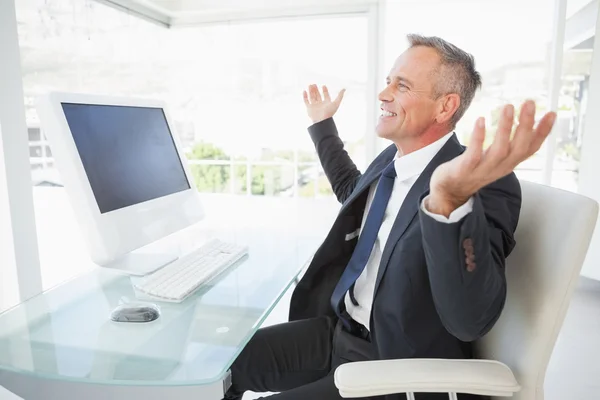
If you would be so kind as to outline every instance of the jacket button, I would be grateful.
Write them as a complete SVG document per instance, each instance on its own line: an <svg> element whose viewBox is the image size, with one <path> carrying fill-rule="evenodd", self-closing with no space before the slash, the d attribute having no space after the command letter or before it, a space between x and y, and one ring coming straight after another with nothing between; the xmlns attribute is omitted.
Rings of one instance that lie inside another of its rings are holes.
<svg viewBox="0 0 600 400"><path fill-rule="evenodd" d="M473 243L471 238L468 238L463 241L463 247L465 251L465 260L466 268L468 272L473 272L476 268L475 257L474 252Z"/></svg>
<svg viewBox="0 0 600 400"><path fill-rule="evenodd" d="M477 265L473 262L467 262L467 271L469 272L473 272L475 270L476 266Z"/></svg>
<svg viewBox="0 0 600 400"><path fill-rule="evenodd" d="M468 238L463 241L463 248L466 250L471 249L469 250L473 251L473 243L471 238Z"/></svg>

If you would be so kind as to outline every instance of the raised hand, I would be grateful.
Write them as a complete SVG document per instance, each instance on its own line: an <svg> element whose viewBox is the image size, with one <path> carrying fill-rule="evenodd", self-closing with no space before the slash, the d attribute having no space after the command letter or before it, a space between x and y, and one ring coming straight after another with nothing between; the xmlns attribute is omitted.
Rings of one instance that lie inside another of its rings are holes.
<svg viewBox="0 0 600 400"><path fill-rule="evenodd" d="M343 98L346 89L341 90L336 98L332 101L328 90L326 86L322 86L323 94L322 98L317 86L313 84L309 86L308 91L303 91L303 96L309 118L315 123L319 122L332 117L337 111Z"/></svg>
<svg viewBox="0 0 600 400"><path fill-rule="evenodd" d="M430 194L426 203L427 209L434 213L448 216L453 211L464 203L481 188L511 173L516 166L539 150L542 144L551 131L556 118L556 113L550 112L545 115L534 130L535 114L535 103L527 100L522 106L518 125L512 140L511 135L514 118L514 107L510 104L503 108L497 132L493 143L486 151L482 150L485 137L485 121L482 117L477 120L469 146L464 153L448 162L441 165L434 171L430 183Z"/></svg>

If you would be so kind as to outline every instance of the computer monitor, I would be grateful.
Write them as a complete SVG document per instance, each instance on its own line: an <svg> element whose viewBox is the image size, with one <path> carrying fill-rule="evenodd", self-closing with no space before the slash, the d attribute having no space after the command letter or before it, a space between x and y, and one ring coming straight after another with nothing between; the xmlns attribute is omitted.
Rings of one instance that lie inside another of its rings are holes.
<svg viewBox="0 0 600 400"><path fill-rule="evenodd" d="M200 221L205 215L185 157L164 103L151 100L53 92L38 98L37 108L43 131L49 141L54 159L89 249L92 260L99 265L136 275L145 275L176 259L176 252L145 253L141 248Z"/></svg>

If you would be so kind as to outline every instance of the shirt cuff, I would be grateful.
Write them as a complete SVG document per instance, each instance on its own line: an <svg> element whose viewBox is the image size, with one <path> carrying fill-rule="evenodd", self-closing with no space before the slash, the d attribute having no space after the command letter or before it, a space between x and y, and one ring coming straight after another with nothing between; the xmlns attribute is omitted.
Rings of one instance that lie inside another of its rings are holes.
<svg viewBox="0 0 600 400"><path fill-rule="evenodd" d="M474 199L470 197L467 202L462 205L453 211L447 219L444 215L435 214L427 210L425 206L425 202L426 198L424 198L421 204L421 208L423 212L432 218L439 222L446 223L455 223L459 221L470 213L472 212Z"/></svg>

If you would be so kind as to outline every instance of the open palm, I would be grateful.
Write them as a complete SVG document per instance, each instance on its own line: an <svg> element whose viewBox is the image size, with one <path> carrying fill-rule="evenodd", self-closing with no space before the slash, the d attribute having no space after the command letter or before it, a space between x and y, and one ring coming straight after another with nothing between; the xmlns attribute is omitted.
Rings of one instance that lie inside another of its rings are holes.
<svg viewBox="0 0 600 400"><path fill-rule="evenodd" d="M317 86L313 84L309 86L308 91L303 91L303 96L309 118L315 123L319 122L332 117L337 111L342 101L345 89L341 90L337 97L332 101L328 90L326 86L322 87L323 91L323 95L322 97Z"/></svg>
<svg viewBox="0 0 600 400"><path fill-rule="evenodd" d="M527 100L522 106L518 125L511 140L511 136L514 118L514 107L510 104L503 108L499 126L492 144L486 151L482 150L485 137L485 119L479 118L477 122L469 146L463 154L440 166L434 171L430 183L431 192L442 193L442 197L455 199L458 203L465 201L483 187L511 173L517 165L537 152L546 138L550 133L556 117L555 112L550 112L545 115L534 130L535 114L535 103Z"/></svg>

